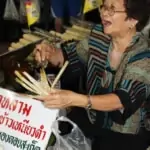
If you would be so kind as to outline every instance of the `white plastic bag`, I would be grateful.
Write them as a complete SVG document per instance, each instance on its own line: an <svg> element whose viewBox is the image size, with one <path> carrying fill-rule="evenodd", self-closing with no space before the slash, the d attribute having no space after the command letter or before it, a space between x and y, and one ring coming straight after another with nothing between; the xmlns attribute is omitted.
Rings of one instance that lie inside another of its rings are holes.
<svg viewBox="0 0 150 150"><path fill-rule="evenodd" d="M148 38L149 38L150 32L150 17L145 27L144 28L143 30L142 28L142 33Z"/></svg>
<svg viewBox="0 0 150 150"><path fill-rule="evenodd" d="M4 12L4 19L7 20L17 20L18 22L19 18L19 15L17 9L15 5L14 0L7 0L6 3L5 9Z"/></svg>
<svg viewBox="0 0 150 150"><path fill-rule="evenodd" d="M78 128L76 124L75 124L71 121L65 117L60 117L60 118L56 120L52 126L52 131L56 137L56 142L54 146L50 147L49 146L47 150L91 150L91 144L90 140L89 140L83 135L82 131ZM73 129L72 129L71 133L70 133L66 135L61 136L59 133L60 133L59 128L59 121L62 121L67 122L73 125Z"/></svg>

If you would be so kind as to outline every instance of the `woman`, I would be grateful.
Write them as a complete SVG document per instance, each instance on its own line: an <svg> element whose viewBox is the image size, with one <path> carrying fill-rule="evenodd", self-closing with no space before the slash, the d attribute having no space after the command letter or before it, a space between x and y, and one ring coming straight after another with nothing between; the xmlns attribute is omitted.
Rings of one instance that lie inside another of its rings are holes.
<svg viewBox="0 0 150 150"><path fill-rule="evenodd" d="M87 89L86 94L80 94L65 90L56 90L52 92L47 96L38 97L38 99L42 100L46 107L51 108L66 108L71 106L75 106L85 108L87 112L89 121L90 123L83 125L80 121L78 124L87 136L92 138L94 142L93 149L108 150L114 149L117 150L143 150L147 148L147 142L140 130L143 122L143 117L145 113L144 105L149 94L150 86L150 79L149 75L150 71L150 52L148 42L147 40L140 32L147 23L149 16L149 10L150 6L148 0L104 0L104 2L100 9L100 11L103 27L100 25L96 25L92 31L89 40L89 52L87 56L85 51L79 51L76 48L76 42L69 44L63 45L61 49L53 49L50 45L42 44L37 46L35 52L35 59L39 62L46 60L55 66L61 67L65 60L69 60L70 64L68 68L71 70L70 73L79 75L82 71L80 67L79 68L81 62L85 64L87 69L87 84L86 82ZM91 128L87 128L88 125Z"/></svg>

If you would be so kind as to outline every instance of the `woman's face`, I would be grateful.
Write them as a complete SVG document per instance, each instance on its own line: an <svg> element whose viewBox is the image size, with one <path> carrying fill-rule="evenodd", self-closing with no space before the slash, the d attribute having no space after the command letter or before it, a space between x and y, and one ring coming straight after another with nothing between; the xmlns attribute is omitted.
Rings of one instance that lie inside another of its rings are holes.
<svg viewBox="0 0 150 150"><path fill-rule="evenodd" d="M126 11L124 5L124 0L104 0L104 2L101 8L100 9L100 13L102 21L102 22L104 29L104 33L109 34L107 35L117 36L122 35L122 36L128 32L129 32L131 28L135 27L135 20L133 19L127 19L127 16Z"/></svg>

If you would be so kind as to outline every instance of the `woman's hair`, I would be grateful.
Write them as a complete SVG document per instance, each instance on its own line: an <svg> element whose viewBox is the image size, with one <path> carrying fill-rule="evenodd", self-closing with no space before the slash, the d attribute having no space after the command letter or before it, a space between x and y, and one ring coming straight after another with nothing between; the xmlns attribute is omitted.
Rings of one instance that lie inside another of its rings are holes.
<svg viewBox="0 0 150 150"><path fill-rule="evenodd" d="M141 31L146 25L149 19L150 13L150 0L124 0L125 8L127 13L127 17L130 18L136 19L138 22L136 26L137 31Z"/></svg>

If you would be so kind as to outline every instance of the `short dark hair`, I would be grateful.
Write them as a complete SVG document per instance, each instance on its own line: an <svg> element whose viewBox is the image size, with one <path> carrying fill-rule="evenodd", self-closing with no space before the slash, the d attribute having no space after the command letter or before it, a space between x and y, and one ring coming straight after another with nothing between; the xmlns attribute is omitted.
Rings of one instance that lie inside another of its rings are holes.
<svg viewBox="0 0 150 150"><path fill-rule="evenodd" d="M139 31L141 31L146 25L149 19L150 13L150 0L124 0L125 8L127 13L127 17L130 18L136 19L138 22L136 26L136 30Z"/></svg>

